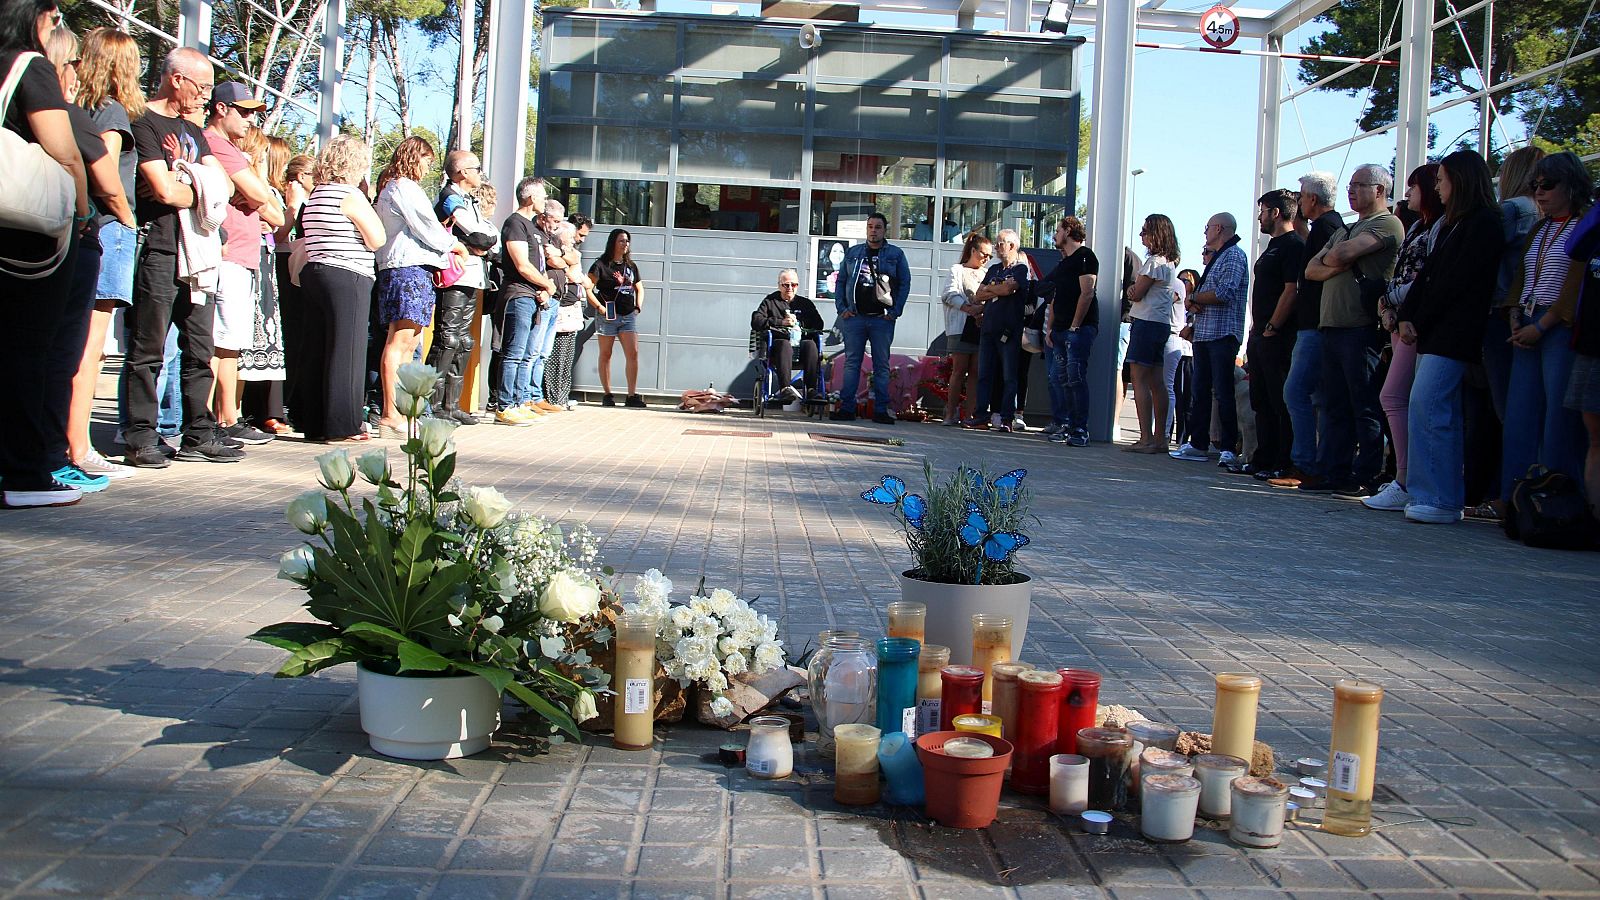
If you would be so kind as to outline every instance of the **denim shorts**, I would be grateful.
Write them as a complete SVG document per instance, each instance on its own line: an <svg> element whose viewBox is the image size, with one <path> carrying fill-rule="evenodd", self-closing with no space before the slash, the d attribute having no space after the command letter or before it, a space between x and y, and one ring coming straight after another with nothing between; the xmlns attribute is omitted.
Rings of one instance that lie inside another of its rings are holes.
<svg viewBox="0 0 1600 900"><path fill-rule="evenodd" d="M1131 324L1129 342L1126 356L1127 362L1154 367L1162 367L1164 353L1171 331L1167 323L1135 318Z"/></svg>
<svg viewBox="0 0 1600 900"><path fill-rule="evenodd" d="M630 313L619 317L614 320L609 320L602 316L597 317L599 336L614 336L626 332L638 332L636 321L637 313Z"/></svg>
<svg viewBox="0 0 1600 900"><path fill-rule="evenodd" d="M112 300L124 305L131 305L137 245L137 231L111 219L98 230L102 254L95 300Z"/></svg>

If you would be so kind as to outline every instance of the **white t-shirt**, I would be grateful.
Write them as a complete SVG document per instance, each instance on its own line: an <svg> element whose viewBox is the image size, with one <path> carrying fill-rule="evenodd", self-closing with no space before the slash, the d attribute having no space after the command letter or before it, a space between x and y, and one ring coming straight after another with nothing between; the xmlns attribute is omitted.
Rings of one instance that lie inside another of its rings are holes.
<svg viewBox="0 0 1600 900"><path fill-rule="evenodd" d="M1173 316L1171 323L1171 330L1165 352L1181 351L1184 356L1192 356L1192 343L1180 337L1180 333L1187 324L1187 314L1184 308L1187 291L1186 284L1180 278L1171 282L1174 289Z"/></svg>
<svg viewBox="0 0 1600 900"><path fill-rule="evenodd" d="M1150 277L1154 282L1142 298L1133 304L1130 314L1133 318L1170 325L1173 320L1173 307L1175 299L1174 284L1176 280L1175 266L1161 256L1152 254L1144 260L1135 275Z"/></svg>

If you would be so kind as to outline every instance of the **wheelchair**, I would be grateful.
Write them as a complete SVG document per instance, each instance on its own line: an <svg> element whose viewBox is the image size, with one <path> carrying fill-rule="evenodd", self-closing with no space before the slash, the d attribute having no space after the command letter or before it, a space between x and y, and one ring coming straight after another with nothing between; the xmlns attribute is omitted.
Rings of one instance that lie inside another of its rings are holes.
<svg viewBox="0 0 1600 900"><path fill-rule="evenodd" d="M817 382L809 387L804 383L804 369L799 363L799 346L795 348L795 359L791 371L790 385L801 394L802 409L808 417L821 417L826 413L831 402L826 391L827 359L822 352L824 331L806 331L802 336L802 342L815 342L819 359ZM752 331L749 343L751 357L757 361L758 367L752 403L753 415L759 419L765 416L768 403L786 386L777 384L778 376L770 361L773 341L770 331Z"/></svg>

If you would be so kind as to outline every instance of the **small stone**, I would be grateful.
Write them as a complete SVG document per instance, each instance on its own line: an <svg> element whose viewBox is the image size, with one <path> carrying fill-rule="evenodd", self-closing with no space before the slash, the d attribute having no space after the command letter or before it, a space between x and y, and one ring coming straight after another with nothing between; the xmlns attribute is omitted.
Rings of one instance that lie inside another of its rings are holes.
<svg viewBox="0 0 1600 900"><path fill-rule="evenodd" d="M1274 750L1268 745L1258 740L1254 742L1249 774L1256 777L1267 777L1274 773ZM1185 731L1180 734L1176 746L1177 752L1192 756L1211 752L1211 735L1207 733L1191 732Z"/></svg>

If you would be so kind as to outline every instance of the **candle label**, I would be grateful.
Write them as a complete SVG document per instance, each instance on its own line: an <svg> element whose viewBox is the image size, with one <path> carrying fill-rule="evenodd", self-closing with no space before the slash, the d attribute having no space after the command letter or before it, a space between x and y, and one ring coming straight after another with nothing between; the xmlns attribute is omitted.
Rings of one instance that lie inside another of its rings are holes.
<svg viewBox="0 0 1600 900"><path fill-rule="evenodd" d="M760 759L747 756L747 770L753 774L760 775L771 775L775 770L775 761L771 759Z"/></svg>
<svg viewBox="0 0 1600 900"><path fill-rule="evenodd" d="M930 733L939 730L939 724L941 709L941 698L925 698L918 701L916 733Z"/></svg>
<svg viewBox="0 0 1600 900"><path fill-rule="evenodd" d="M648 712L650 693L650 679L626 679L624 695L624 714L640 714Z"/></svg>
<svg viewBox="0 0 1600 900"><path fill-rule="evenodd" d="M901 731L906 734L908 739L914 739L918 732L918 723L919 707L906 707L902 709L902 716Z"/></svg>
<svg viewBox="0 0 1600 900"><path fill-rule="evenodd" d="M1332 790L1348 793L1356 793L1361 770L1361 761L1359 755L1343 751L1336 751L1333 756L1329 786Z"/></svg>

